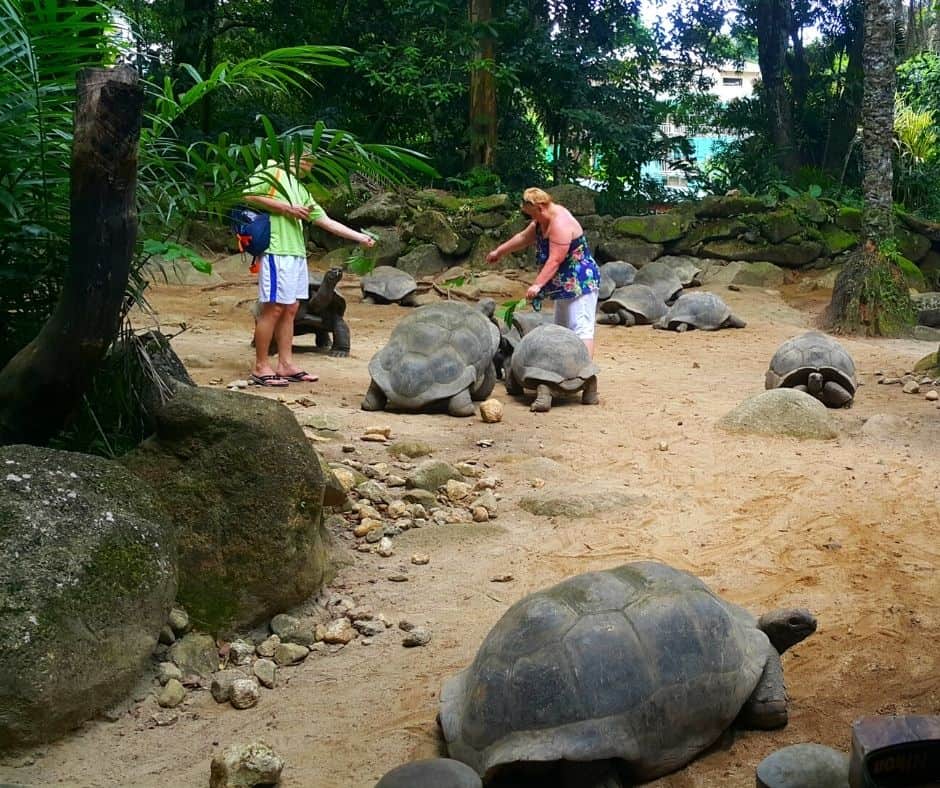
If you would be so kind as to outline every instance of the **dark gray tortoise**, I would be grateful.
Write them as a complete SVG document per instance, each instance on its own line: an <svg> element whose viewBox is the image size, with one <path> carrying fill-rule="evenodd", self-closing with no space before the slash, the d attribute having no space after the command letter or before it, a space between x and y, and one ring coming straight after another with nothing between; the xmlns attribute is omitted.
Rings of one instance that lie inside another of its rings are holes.
<svg viewBox="0 0 940 788"><path fill-rule="evenodd" d="M417 284L414 278L406 272L391 266L378 266L361 279L360 285L364 303L377 304L399 303L405 306L416 306L415 300Z"/></svg>
<svg viewBox="0 0 940 788"><path fill-rule="evenodd" d="M603 301L609 298L616 289L630 284L634 281L637 271L636 267L625 261L611 261L600 266L600 275L599 300Z"/></svg>
<svg viewBox="0 0 940 788"><path fill-rule="evenodd" d="M553 395L564 395L582 391L581 402L586 405L598 405L597 380L598 368L592 361L582 340L568 328L552 324L545 324L524 335L513 353L510 367L505 383L507 393L515 396L523 394L525 389L536 389L536 398L529 408L535 412L547 412L551 408Z"/></svg>
<svg viewBox="0 0 940 788"><path fill-rule="evenodd" d="M730 309L719 296L708 292L695 292L682 294L660 320L654 324L654 328L682 332L692 329L698 329L711 331L727 328L746 328L746 322L732 314Z"/></svg>
<svg viewBox="0 0 940 788"><path fill-rule="evenodd" d="M848 405L853 401L857 385L854 361L841 344L831 337L820 332L811 331L786 341L775 352L765 377L765 388L791 387L811 394L829 407L836 408Z"/></svg>
<svg viewBox="0 0 940 788"><path fill-rule="evenodd" d="M657 259L656 262L668 267L675 272L681 283L684 288L702 286L701 278L702 270L695 258L680 255L678 256L665 256Z"/></svg>
<svg viewBox="0 0 940 788"><path fill-rule="evenodd" d="M619 325L630 326L651 324L660 319L667 311L666 305L649 286L640 284L632 284L615 290L609 299L600 305L601 314L597 317L597 324Z"/></svg>
<svg viewBox="0 0 940 788"><path fill-rule="evenodd" d="M544 312L523 312L515 311L512 317L511 324L500 326L500 341L499 350L494 360L498 380L504 378L504 370L509 364L516 348L524 335L535 328L544 324L552 322L553 316Z"/></svg>
<svg viewBox="0 0 940 788"><path fill-rule="evenodd" d="M675 300L682 292L682 282L674 270L669 266L658 261L653 261L643 266L637 273L633 281L634 284L643 284L652 288L664 303L668 304Z"/></svg>
<svg viewBox="0 0 940 788"><path fill-rule="evenodd" d="M677 770L713 744L731 724L769 730L787 724L788 702L780 655L816 630L816 620L807 610L776 610L756 619L745 610L720 598L695 576L659 563L638 561L609 570L582 574L526 597L512 606L488 633L471 665L443 684L439 718L450 756L471 765L486 781L518 763L608 761L628 780L646 781Z"/></svg>
<svg viewBox="0 0 940 788"><path fill-rule="evenodd" d="M384 775L376 784L374 788L482 788L482 781L475 771L462 762L446 758L432 758L412 762L395 768Z"/></svg>
<svg viewBox="0 0 940 788"><path fill-rule="evenodd" d="M388 407L415 412L441 403L453 416L472 416L475 411L473 402L487 399L495 384L495 370L493 362L499 343L499 330L480 310L459 302L449 301L420 307L396 325L387 343L370 361L369 370L372 380L361 406L363 410L374 411Z"/></svg>

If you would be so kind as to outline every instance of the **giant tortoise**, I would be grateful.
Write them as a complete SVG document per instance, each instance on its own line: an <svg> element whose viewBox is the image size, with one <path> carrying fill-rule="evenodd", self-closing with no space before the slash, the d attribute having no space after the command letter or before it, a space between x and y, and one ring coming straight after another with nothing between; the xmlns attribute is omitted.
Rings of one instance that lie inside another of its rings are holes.
<svg viewBox="0 0 940 788"><path fill-rule="evenodd" d="M643 284L652 288L664 303L670 304L682 293L682 283L676 272L669 266L657 260L646 264L638 271L633 281L634 284Z"/></svg>
<svg viewBox="0 0 940 788"><path fill-rule="evenodd" d="M828 335L815 331L811 331L785 341L777 350L770 361L770 365L765 377L765 388L791 387L809 393L829 407L836 408L848 405L852 402L857 385L854 361L841 344Z"/></svg>
<svg viewBox="0 0 940 788"><path fill-rule="evenodd" d="M553 324L546 324L533 329L524 335L512 354L512 359L505 383L507 394L520 396L526 388L536 390L537 396L529 408L534 412L546 412L551 409L553 395L571 394L580 391L582 404L589 405L598 404L597 381L598 368L592 361L582 340L571 329Z"/></svg>
<svg viewBox="0 0 940 788"><path fill-rule="evenodd" d="M659 320L667 311L666 305L649 286L640 284L631 284L615 290L609 299L600 305L600 310L603 314L597 316L597 324L622 325L629 326L650 324Z"/></svg>
<svg viewBox="0 0 940 788"><path fill-rule="evenodd" d="M362 278L360 284L364 303L377 304L399 303L404 306L416 306L415 300L417 287L415 279L407 272L391 266L378 266Z"/></svg>
<svg viewBox="0 0 940 788"><path fill-rule="evenodd" d="M455 300L420 307L396 325L387 343L370 361L369 370L372 380L361 406L364 411L380 410L388 406L403 410L418 411L436 404L446 405L447 411L453 416L469 416L475 413L473 402L486 399L495 385L495 371L493 362L499 343L499 329L479 310Z"/></svg>
<svg viewBox="0 0 940 788"><path fill-rule="evenodd" d="M732 314L729 308L719 296L708 292L694 292L681 295L660 320L653 324L654 328L671 330L682 332L692 329L715 330L726 328L745 328L746 322Z"/></svg>
<svg viewBox="0 0 940 788"><path fill-rule="evenodd" d="M788 704L780 654L815 631L816 620L807 610L776 610L756 619L745 610L720 598L695 576L659 563L645 561L576 576L525 597L510 607L485 638L472 663L442 686L439 719L450 756L471 765L486 781L518 763L613 761L629 780L649 780L679 769L715 742L731 724L769 730L787 724Z"/></svg>
<svg viewBox="0 0 940 788"><path fill-rule="evenodd" d="M611 261L600 266L599 270L600 274L599 300L603 301L609 298L615 289L632 284L638 270L631 263L620 261Z"/></svg>

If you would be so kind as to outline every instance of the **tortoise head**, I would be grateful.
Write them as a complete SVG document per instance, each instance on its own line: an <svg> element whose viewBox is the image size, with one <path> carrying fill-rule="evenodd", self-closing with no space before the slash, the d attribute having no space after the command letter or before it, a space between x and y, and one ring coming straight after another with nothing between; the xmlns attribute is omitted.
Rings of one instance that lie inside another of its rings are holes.
<svg viewBox="0 0 940 788"><path fill-rule="evenodd" d="M333 267L324 274L323 281L323 286L335 287L336 284L342 279L343 273L342 268L337 267Z"/></svg>
<svg viewBox="0 0 940 788"><path fill-rule="evenodd" d="M491 298L481 298L477 305L477 309L485 316L492 321L495 314L496 302Z"/></svg>
<svg viewBox="0 0 940 788"><path fill-rule="evenodd" d="M822 374L818 372L814 372L809 374L807 382L807 388L810 394L817 396L823 391L824 383L824 378Z"/></svg>
<svg viewBox="0 0 940 788"><path fill-rule="evenodd" d="M789 648L815 632L817 627L817 619L806 609L779 609L768 612L761 616L758 622L758 628L765 633L776 650L782 654Z"/></svg>

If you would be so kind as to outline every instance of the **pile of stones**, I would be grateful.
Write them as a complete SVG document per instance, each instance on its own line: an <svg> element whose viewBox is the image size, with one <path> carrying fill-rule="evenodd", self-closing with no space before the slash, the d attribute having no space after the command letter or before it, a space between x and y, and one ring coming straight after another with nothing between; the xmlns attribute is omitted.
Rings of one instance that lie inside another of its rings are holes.
<svg viewBox="0 0 940 788"><path fill-rule="evenodd" d="M922 394L925 400L932 402L940 401L940 378L934 378L930 376L913 372L908 372L900 376L894 376L886 375L883 371L879 371L875 373L877 383L885 385L900 385L903 393L914 395Z"/></svg>

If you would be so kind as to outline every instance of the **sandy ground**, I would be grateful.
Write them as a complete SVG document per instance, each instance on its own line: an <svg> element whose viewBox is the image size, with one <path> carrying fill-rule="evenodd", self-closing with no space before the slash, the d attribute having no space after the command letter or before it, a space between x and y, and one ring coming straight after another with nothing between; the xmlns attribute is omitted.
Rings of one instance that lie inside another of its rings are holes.
<svg viewBox="0 0 940 788"><path fill-rule="evenodd" d="M391 766L438 751L434 720L441 681L468 664L491 625L521 596L574 574L638 559L656 559L693 572L729 599L757 613L776 606L806 606L818 614L819 631L783 658L792 701L789 727L773 733L743 733L654 786L679 788L753 785L755 765L783 745L812 740L848 750L852 720L873 713L940 713L940 662L936 648L940 611L940 504L940 410L921 395L903 395L898 386L875 385L874 372L902 373L934 347L913 341L845 340L864 383L853 409L835 414L842 436L828 443L732 436L716 428L717 419L745 397L761 390L768 360L780 342L813 325L828 295L793 296L750 288L721 294L750 325L743 331L677 333L599 326L597 360L602 368L600 408L565 402L540 416L496 388L507 409L501 424L437 415L367 414L357 408L368 383L367 363L406 309L361 305L354 282L345 283L354 350L347 360L306 353L297 358L322 380L264 396L313 397L316 411L335 416L345 425L343 439L316 445L329 459L339 459L342 441L357 444L359 461L388 461L386 448L357 441L365 425L390 424L395 437L427 440L437 458L486 462L502 480L501 514L492 524L427 527L395 538L396 555L386 559L356 553L332 587L395 620L402 616L431 627L434 639L423 649L403 649L396 629L363 646L357 640L334 655L312 655L303 665L281 671L281 685L249 712L216 705L207 692L191 694L174 725L161 728L148 721L157 708L151 697L116 722L95 721L58 743L0 762L0 780L29 785L124 786L206 786L212 754L232 742L264 738L286 759L283 786L366 787ZM184 320L190 327L173 342L199 384L247 377L249 363L251 278L240 271L228 271L225 283L209 288L158 285L150 296L166 331ZM545 481L543 492L582 494L613 489L632 494L634 503L579 520L531 516L515 505L537 478ZM413 552L430 553L429 566L409 566ZM391 583L386 578L406 566L411 582ZM515 580L496 584L490 578L509 572Z"/></svg>

